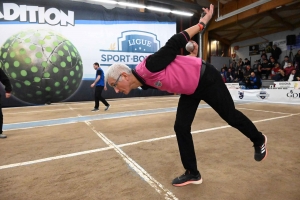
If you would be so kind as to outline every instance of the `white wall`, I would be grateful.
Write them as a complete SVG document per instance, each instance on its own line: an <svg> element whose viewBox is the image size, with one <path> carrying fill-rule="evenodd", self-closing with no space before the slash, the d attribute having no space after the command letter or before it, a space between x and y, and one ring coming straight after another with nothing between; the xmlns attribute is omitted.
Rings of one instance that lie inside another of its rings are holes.
<svg viewBox="0 0 300 200"><path fill-rule="evenodd" d="M226 64L227 67L229 67L230 59L230 57L223 57L211 56L211 64L220 71L224 64Z"/></svg>
<svg viewBox="0 0 300 200"><path fill-rule="evenodd" d="M248 58L250 61L249 50L249 46L250 46L261 43L262 42L268 42L263 39L264 38L270 42L277 40L285 40L287 35L299 35L300 33L300 28L298 28L293 31L285 31L269 35L263 36L263 38L259 37L252 39L247 40L235 43L232 44L231 48L231 52L233 52L233 47L236 46L240 46L239 50L236 50L236 58L234 59L238 60L240 58L242 58L244 61L244 58ZM282 51L282 53L279 59L280 63L284 58L284 56L289 56L290 50L286 50L288 51ZM260 55L254 55L256 56L251 56L251 63L253 64L255 60L256 60L260 59ZM295 56L297 52L300 49L293 49L293 55ZM272 54L268 53L268 57Z"/></svg>

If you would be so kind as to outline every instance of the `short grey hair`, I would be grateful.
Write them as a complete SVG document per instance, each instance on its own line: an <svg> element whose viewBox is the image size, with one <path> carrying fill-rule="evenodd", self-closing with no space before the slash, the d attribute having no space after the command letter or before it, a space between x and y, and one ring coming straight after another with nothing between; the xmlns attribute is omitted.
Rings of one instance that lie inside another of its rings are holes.
<svg viewBox="0 0 300 200"><path fill-rule="evenodd" d="M106 73L105 78L106 83L108 78L112 78L116 80L120 75L120 74L124 72L128 74L132 74L131 67L130 69L127 65L120 63L115 63L109 67Z"/></svg>

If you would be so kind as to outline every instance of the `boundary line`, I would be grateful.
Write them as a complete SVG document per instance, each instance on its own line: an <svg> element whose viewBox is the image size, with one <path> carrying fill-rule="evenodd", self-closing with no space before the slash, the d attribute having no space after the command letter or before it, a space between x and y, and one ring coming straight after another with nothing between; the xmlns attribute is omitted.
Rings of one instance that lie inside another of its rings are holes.
<svg viewBox="0 0 300 200"><path fill-rule="evenodd" d="M97 131L93 125L89 122L85 122L93 132L97 134L110 148L114 149L116 153L120 155L123 160L144 180L160 194L164 194L165 199L171 199L178 200L174 194L170 191L167 189L160 183L155 179L148 173L137 163L132 159L122 150L110 140L102 133Z"/></svg>
<svg viewBox="0 0 300 200"><path fill-rule="evenodd" d="M65 158L71 157L88 154L108 150L113 148L111 147L102 147L104 148L99 148L91 150L84 151L68 154L56 156L40 159L29 161L11 164L4 165L0 166L0 170L5 169L34 164L44 162L60 159ZM176 137L175 133L174 135L171 135L155 138L144 140L128 143L117 145L115 143L115 147L120 148L122 147L136 145L136 144L152 142L167 139ZM224 125L226 126L220 126L218 127L205 129L193 131L190 133L194 134L207 132L222 129L229 128L232 126L228 125ZM298 114L291 114L289 115L276 117L253 121L253 123L258 123L268 121L291 117L293 116L300 115L300 113L296 113Z"/></svg>

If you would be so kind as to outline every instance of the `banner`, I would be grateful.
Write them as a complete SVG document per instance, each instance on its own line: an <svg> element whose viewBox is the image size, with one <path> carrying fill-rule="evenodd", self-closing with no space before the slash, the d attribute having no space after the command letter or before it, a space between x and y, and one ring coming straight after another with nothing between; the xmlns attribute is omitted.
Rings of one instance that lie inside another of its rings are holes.
<svg viewBox="0 0 300 200"><path fill-rule="evenodd" d="M296 89L300 89L300 81L293 81L291 82L283 81L281 82L274 82L274 88L283 88Z"/></svg>
<svg viewBox="0 0 300 200"><path fill-rule="evenodd" d="M259 102L281 103L290 104L300 104L300 90L298 89L272 89L258 90L254 89L248 90L228 89L234 101L235 100L241 100Z"/></svg>
<svg viewBox="0 0 300 200"><path fill-rule="evenodd" d="M29 0L20 0L9 3L0 3L0 27L1 31L0 44L0 66L9 78L13 87L13 95L21 102L32 104L43 104L50 101L54 102L67 101L71 97L82 94L87 88L79 89L82 81L95 79L96 73L92 64L98 61L105 72L110 65L117 62L121 62L133 68L149 55L157 51L176 31L176 21L165 17L161 18L149 13L141 13L137 11L118 8L108 10L102 6L70 1L65 2L53 0L48 2ZM74 97L78 102L82 99Z"/></svg>
<svg viewBox="0 0 300 200"><path fill-rule="evenodd" d="M286 40L284 39L282 40L277 40L273 41L273 45L277 45L277 47L279 47L282 51L286 51L287 49Z"/></svg>
<svg viewBox="0 0 300 200"><path fill-rule="evenodd" d="M272 42L267 42L265 43L260 43L259 45L259 49L260 53L263 51L267 52L265 53L270 53L272 48Z"/></svg>
<svg viewBox="0 0 300 200"><path fill-rule="evenodd" d="M255 55L259 55L260 54L259 49L259 45L251 45L253 46L249 46L249 56Z"/></svg>
<svg viewBox="0 0 300 200"><path fill-rule="evenodd" d="M240 89L239 83L225 83L225 85L226 85L228 89Z"/></svg>

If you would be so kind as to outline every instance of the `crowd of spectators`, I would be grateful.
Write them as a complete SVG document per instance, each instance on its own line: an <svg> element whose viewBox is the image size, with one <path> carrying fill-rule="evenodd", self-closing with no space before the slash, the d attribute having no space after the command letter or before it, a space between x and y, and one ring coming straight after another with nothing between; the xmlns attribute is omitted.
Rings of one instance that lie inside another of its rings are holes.
<svg viewBox="0 0 300 200"><path fill-rule="evenodd" d="M251 61L246 58L244 60L240 57L238 61L233 60L228 67L224 64L220 72L224 82L227 83L238 83L246 88L251 89L259 89L262 84L262 80L287 81L300 81L300 50L298 50L296 55L292 58L289 58L289 56L285 56L283 60L280 63L279 57L281 53L281 49L274 44L269 59L265 51L262 51L260 60L256 60L252 66Z"/></svg>

